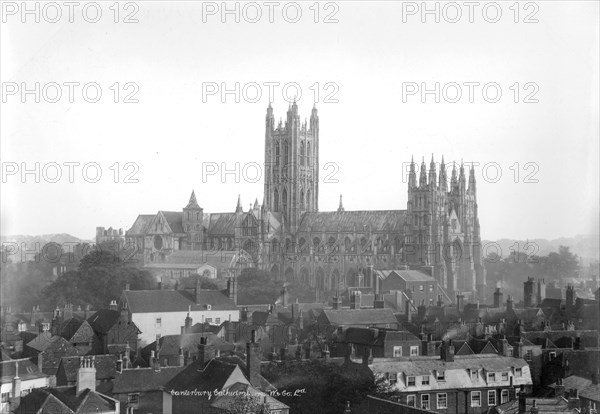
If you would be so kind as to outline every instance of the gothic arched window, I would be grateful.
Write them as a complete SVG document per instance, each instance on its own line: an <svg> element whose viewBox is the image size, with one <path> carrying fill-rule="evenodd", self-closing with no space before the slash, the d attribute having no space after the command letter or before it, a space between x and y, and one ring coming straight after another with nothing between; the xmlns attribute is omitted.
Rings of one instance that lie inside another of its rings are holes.
<svg viewBox="0 0 600 414"><path fill-rule="evenodd" d="M303 167L305 164L305 149L304 142L301 142L300 149L300 162Z"/></svg>
<svg viewBox="0 0 600 414"><path fill-rule="evenodd" d="M300 208L301 212L305 210L304 196L304 192L305 191L301 190L300 195Z"/></svg>
<svg viewBox="0 0 600 414"><path fill-rule="evenodd" d="M279 194L277 190L274 191L274 195L273 208L274 212L278 212L279 210Z"/></svg>
<svg viewBox="0 0 600 414"><path fill-rule="evenodd" d="M307 142L307 147L306 156L307 166L310 166L311 148L310 142Z"/></svg>
<svg viewBox="0 0 600 414"><path fill-rule="evenodd" d="M288 167L287 166L289 162L289 154L288 145L286 141L285 140L283 145L284 159L284 167Z"/></svg>
<svg viewBox="0 0 600 414"><path fill-rule="evenodd" d="M285 212L287 212L287 193L286 189L283 189L282 196L282 210Z"/></svg>
<svg viewBox="0 0 600 414"><path fill-rule="evenodd" d="M306 210L309 211L311 210L311 202L310 195L310 190L307 190L306 197Z"/></svg>
<svg viewBox="0 0 600 414"><path fill-rule="evenodd" d="M275 145L275 165L277 166L279 165L280 151L280 146L278 142L276 142Z"/></svg>

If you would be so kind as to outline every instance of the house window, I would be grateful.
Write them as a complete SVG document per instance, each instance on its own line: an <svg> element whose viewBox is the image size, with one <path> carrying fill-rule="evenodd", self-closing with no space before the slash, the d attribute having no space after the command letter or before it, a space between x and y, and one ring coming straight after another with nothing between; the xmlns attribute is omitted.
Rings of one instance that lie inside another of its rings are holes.
<svg viewBox="0 0 600 414"><path fill-rule="evenodd" d="M136 406L139 405L139 400L140 394L138 393L132 393L128 394L128 405Z"/></svg>
<svg viewBox="0 0 600 414"><path fill-rule="evenodd" d="M549 358L550 360L554 360L556 357L556 352L550 352L549 354Z"/></svg>
<svg viewBox="0 0 600 414"><path fill-rule="evenodd" d="M212 318L206 318L206 322L210 324L212 323Z"/></svg>
<svg viewBox="0 0 600 414"><path fill-rule="evenodd" d="M434 285L432 284L430 285L429 286L429 292L433 292L434 290Z"/></svg>
<svg viewBox="0 0 600 414"><path fill-rule="evenodd" d="M496 404L496 391L494 390L489 390L488 393L488 406L495 406Z"/></svg>
<svg viewBox="0 0 600 414"><path fill-rule="evenodd" d="M420 291L424 291L424 285L419 285L419 289Z"/></svg>
<svg viewBox="0 0 600 414"><path fill-rule="evenodd" d="M447 407L447 393L438 393L437 396L437 409L446 409Z"/></svg>
<svg viewBox="0 0 600 414"><path fill-rule="evenodd" d="M470 371L471 379L473 381L478 381L479 377L478 374L478 370L473 369L473 370Z"/></svg>
<svg viewBox="0 0 600 414"><path fill-rule="evenodd" d="M515 376L520 377L522 376L522 368L516 368L515 371Z"/></svg>
<svg viewBox="0 0 600 414"><path fill-rule="evenodd" d="M162 319L160 318L156 318L156 327L159 328L161 327L162 323Z"/></svg>
<svg viewBox="0 0 600 414"><path fill-rule="evenodd" d="M430 383L429 376L423 376L422 379L422 385L429 385Z"/></svg>
<svg viewBox="0 0 600 414"><path fill-rule="evenodd" d="M525 360L529 362L531 362L533 359L533 351L531 350L527 350L526 353Z"/></svg>
<svg viewBox="0 0 600 414"><path fill-rule="evenodd" d="M507 381L509 380L509 376L508 372L503 372L502 375L502 381Z"/></svg>
<svg viewBox="0 0 600 414"><path fill-rule="evenodd" d="M411 346L410 349L410 356L418 356L419 354L418 349L419 351L419 347L417 346Z"/></svg>
<svg viewBox="0 0 600 414"><path fill-rule="evenodd" d="M445 372L443 371L437 371L436 377L437 381L445 381Z"/></svg>
<svg viewBox="0 0 600 414"><path fill-rule="evenodd" d="M502 390L501 391L501 403L503 404L509 401L509 391L508 389L504 389Z"/></svg>
<svg viewBox="0 0 600 414"><path fill-rule="evenodd" d="M471 394L471 407L481 407L481 392L479 391L472 391Z"/></svg>
<svg viewBox="0 0 600 414"><path fill-rule="evenodd" d="M4 403L8 403L10 399L10 393L2 393L1 396L1 402ZM413 404L414 406L414 401Z"/></svg>
<svg viewBox="0 0 600 414"><path fill-rule="evenodd" d="M428 410L429 408L429 394L422 394L421 397L421 408L424 409Z"/></svg>
<svg viewBox="0 0 600 414"><path fill-rule="evenodd" d="M215 321L216 324L220 325L221 322L221 318L216 318Z"/></svg>
<svg viewBox="0 0 600 414"><path fill-rule="evenodd" d="M402 355L402 347L400 346L394 346L393 349L393 357L401 357Z"/></svg>
<svg viewBox="0 0 600 414"><path fill-rule="evenodd" d="M395 385L397 382L397 373L395 373L389 372L391 373L386 373L386 379L388 380L391 385Z"/></svg>
<svg viewBox="0 0 600 414"><path fill-rule="evenodd" d="M416 402L416 396L414 395L408 395L407 398L407 403L406 401L407 406L409 406L414 407Z"/></svg>
<svg viewBox="0 0 600 414"><path fill-rule="evenodd" d="M495 382L496 380L496 373L492 372L490 373L488 373L488 382Z"/></svg>
<svg viewBox="0 0 600 414"><path fill-rule="evenodd" d="M416 385L416 381L414 376L408 376L407 379L407 386L414 386Z"/></svg>

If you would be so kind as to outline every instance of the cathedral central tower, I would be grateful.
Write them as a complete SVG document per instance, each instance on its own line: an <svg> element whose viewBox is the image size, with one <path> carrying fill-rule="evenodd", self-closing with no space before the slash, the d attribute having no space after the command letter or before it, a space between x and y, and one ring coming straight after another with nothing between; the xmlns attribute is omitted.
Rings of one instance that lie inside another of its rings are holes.
<svg viewBox="0 0 600 414"><path fill-rule="evenodd" d="M292 233L297 231L303 212L318 212L318 184L319 162L318 155L319 141L319 120L316 107L313 107L309 121L305 120L302 122L298 113L298 107L295 101L288 109L285 124L281 121L276 125L271 104L267 107L265 142L265 163L264 167L265 175L264 200L268 210L275 213L280 213L286 230Z"/></svg>

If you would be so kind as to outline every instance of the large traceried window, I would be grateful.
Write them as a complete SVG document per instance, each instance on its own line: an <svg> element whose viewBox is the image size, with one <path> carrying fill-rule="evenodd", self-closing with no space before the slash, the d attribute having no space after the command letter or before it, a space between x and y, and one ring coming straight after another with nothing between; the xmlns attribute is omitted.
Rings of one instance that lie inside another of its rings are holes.
<svg viewBox="0 0 600 414"><path fill-rule="evenodd" d="M280 152L280 146L278 142L276 142L275 145L275 165L278 166L279 166Z"/></svg>

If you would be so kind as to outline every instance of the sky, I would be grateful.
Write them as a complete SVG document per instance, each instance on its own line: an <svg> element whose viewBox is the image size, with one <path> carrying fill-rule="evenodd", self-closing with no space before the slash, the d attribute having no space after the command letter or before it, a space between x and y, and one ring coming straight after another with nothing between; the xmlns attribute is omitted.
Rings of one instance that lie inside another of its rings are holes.
<svg viewBox="0 0 600 414"><path fill-rule="evenodd" d="M594 1L546 1L523 3L483 2L471 12L463 3L426 3L440 14L424 14L420 2L367 2L277 3L271 18L266 3L227 3L227 7L240 13L223 13L221 2L149 2L80 4L73 10L39 3L39 15L23 13L20 2L4 2L2 11L0 79L2 83L0 150L2 164L1 217L2 235L65 233L92 240L97 226L129 229L138 214L152 214L160 210L181 211L193 190L205 212L234 211L239 193L245 208L263 195L262 165L264 157L265 116L272 84L274 117L285 119L290 100L296 97L301 117L308 118L314 103L320 116L320 211L336 210L342 193L345 210L406 209L407 195L406 168L411 159L453 162L476 163L477 197L482 238L554 238L599 233L599 3Z"/></svg>

